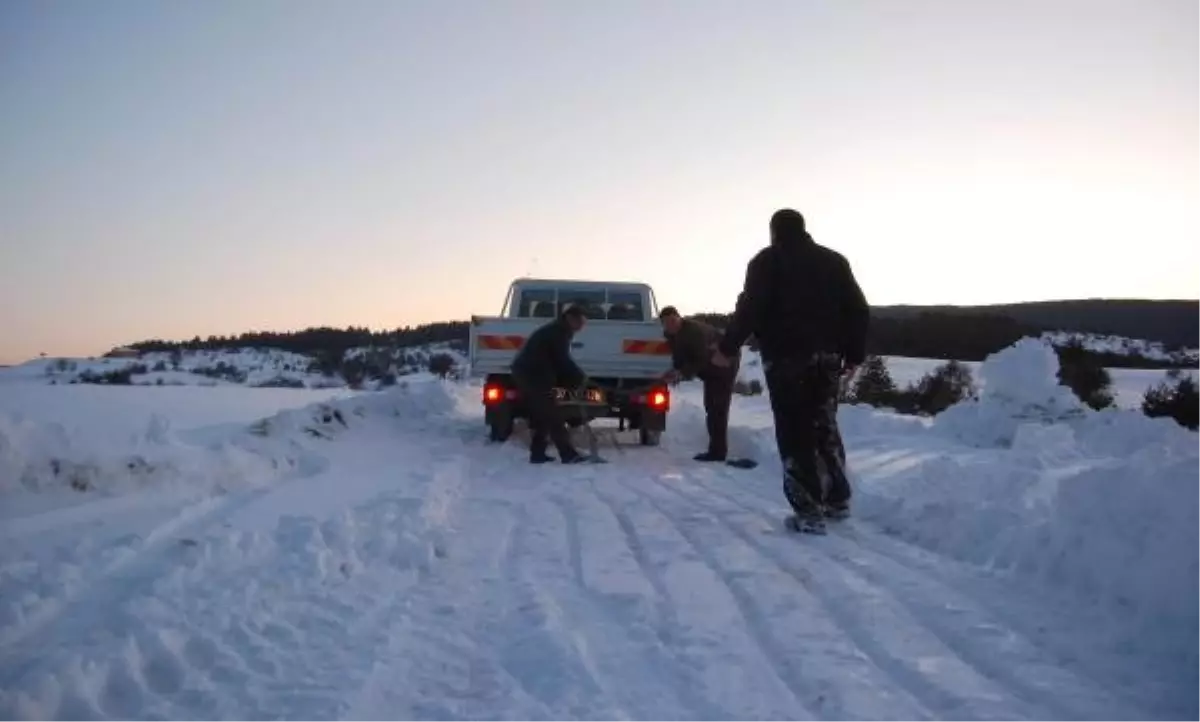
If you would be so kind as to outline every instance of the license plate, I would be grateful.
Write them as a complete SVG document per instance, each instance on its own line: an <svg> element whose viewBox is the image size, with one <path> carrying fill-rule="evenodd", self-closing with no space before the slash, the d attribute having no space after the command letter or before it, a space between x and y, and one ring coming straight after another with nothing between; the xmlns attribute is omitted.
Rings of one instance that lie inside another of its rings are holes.
<svg viewBox="0 0 1200 722"><path fill-rule="evenodd" d="M596 389L588 389L584 391L570 391L560 388L555 388L554 391L556 400L560 402L565 402L570 401L575 402L596 403L601 404L605 402L603 391Z"/></svg>

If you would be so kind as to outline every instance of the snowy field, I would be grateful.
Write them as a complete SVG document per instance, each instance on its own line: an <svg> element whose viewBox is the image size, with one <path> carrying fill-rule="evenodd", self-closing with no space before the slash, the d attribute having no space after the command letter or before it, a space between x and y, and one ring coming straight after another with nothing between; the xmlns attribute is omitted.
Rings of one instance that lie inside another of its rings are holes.
<svg viewBox="0 0 1200 722"><path fill-rule="evenodd" d="M855 485L854 518L831 527L828 537L783 533L783 505L766 398L735 398L731 446L763 461L753 472L696 464L689 459L705 442L699 389L680 386L661 448L604 445L607 466L529 467L521 440L486 445L477 385L421 377L379 393L272 389L52 386L10 382L0 391L0 718L243 718L1164 719L1197 717L1197 516L1200 456L1195 433L1133 411L1091 412L1053 382L1054 354L1032 341L1007 350L980 367L985 395L925 421L853 406L839 412Z"/></svg>

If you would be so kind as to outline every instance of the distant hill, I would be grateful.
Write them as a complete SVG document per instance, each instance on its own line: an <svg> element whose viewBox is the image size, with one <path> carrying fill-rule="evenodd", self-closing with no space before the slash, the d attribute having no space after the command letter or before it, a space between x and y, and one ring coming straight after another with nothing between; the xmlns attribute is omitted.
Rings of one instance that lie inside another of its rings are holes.
<svg viewBox="0 0 1200 722"><path fill-rule="evenodd" d="M1196 301L1158 301L1093 299L978 306L875 306L867 350L877 355L978 361L1026 336L1053 335L1057 343L1065 343L1069 335L1095 336L1087 343L1105 366L1133 368L1194 367L1196 355L1166 352L1200 347L1200 304ZM470 327L464 320L377 331L355 327L339 329L325 327L283 332L256 331L233 336L213 336L182 341L149 340L132 344L121 352L137 354L228 350L254 348L279 350L317 358L329 369L343 362L352 349L401 349L442 343L465 352ZM695 314L721 327L729 320L727 313Z"/></svg>
<svg viewBox="0 0 1200 722"><path fill-rule="evenodd" d="M873 315L879 318L912 318L924 313L955 315L994 315L1007 317L1022 325L1038 331L1061 331L1118 336L1161 343L1169 348L1195 348L1200 345L1200 302L1193 300L1162 300L1084 299L980 306L879 306L872 309Z"/></svg>
<svg viewBox="0 0 1200 722"><path fill-rule="evenodd" d="M396 348L358 347L336 352L322 351L309 355L273 348L230 348L195 350L145 351L132 357L124 356L80 359L60 358L41 358L5 370L0 381L44 381L51 384L83 384L161 386L246 386L260 388L330 388L377 389L393 385L406 376L423 373L457 376L466 363L461 344L454 342Z"/></svg>

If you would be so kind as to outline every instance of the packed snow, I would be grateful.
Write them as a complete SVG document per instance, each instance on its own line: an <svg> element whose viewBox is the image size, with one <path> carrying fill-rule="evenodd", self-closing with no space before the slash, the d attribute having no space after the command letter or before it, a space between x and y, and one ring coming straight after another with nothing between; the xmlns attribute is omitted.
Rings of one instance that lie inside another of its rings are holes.
<svg viewBox="0 0 1200 722"><path fill-rule="evenodd" d="M661 448L630 446L629 436L604 429L606 465L529 467L521 433L505 445L486 444L477 384L414 376L385 391L312 397L313 391L236 388L180 389L6 384L0 392L0 712L4 718L462 718L1167 719L1197 717L1197 517L1200 457L1194 432L1129 410L1091 411L1059 393L1053 352L1031 339L978 365L982 394L929 420L849 405L839 411L855 490L854 515L822 537L787 533L767 397L734 398L732 450L763 462L752 472L691 462L705 440L699 388L679 386Z"/></svg>

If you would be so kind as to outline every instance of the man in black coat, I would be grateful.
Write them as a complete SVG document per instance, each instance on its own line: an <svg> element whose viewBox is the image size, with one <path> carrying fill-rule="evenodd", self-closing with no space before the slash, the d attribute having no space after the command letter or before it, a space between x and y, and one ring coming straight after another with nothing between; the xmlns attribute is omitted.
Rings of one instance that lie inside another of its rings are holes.
<svg viewBox="0 0 1200 722"><path fill-rule="evenodd" d="M573 336L587 323L582 308L574 306L567 309L556 319L535 330L526 340L511 366L512 376L528 413L531 433L530 462L539 464L554 460L546 453L548 436L554 443L564 464L581 462L586 458L574 448L564 419L553 393L553 388L576 389L585 385L587 378L570 356L570 346Z"/></svg>
<svg viewBox="0 0 1200 722"><path fill-rule="evenodd" d="M696 455L695 460L705 462L725 461L728 453L727 435L729 415L734 385L738 371L738 357L734 357L731 367L716 367L711 362L712 354L720 335L717 329L698 320L682 318L675 307L667 306L659 313L664 333L672 353L672 368L663 378L669 382L699 378L703 383L703 397L709 442L707 451Z"/></svg>
<svg viewBox="0 0 1200 722"><path fill-rule="evenodd" d="M784 467L784 491L798 521L817 522L826 512L839 517L847 513L851 491L836 423L837 401L842 377L852 374L864 359L870 308L844 256L815 242L807 231L804 218L791 208L775 212L770 222L771 242L748 263L744 288L712 362L726 366L751 333L759 342L775 424L777 444Z"/></svg>

